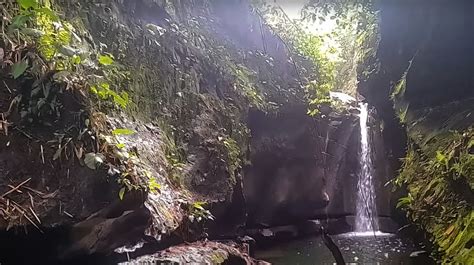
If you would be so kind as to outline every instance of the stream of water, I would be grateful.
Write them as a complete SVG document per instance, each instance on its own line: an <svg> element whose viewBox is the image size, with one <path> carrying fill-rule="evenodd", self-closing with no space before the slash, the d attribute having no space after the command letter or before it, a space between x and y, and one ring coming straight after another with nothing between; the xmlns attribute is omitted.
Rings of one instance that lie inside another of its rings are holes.
<svg viewBox="0 0 474 265"><path fill-rule="evenodd" d="M366 103L360 103L360 132L361 140L359 166L360 165L358 184L357 188L356 215L355 224L355 232L363 232L378 231L379 227L378 226L377 214L375 200L375 192L373 182L373 166L371 156L371 149L369 135L369 128L367 124L369 115L368 111L368 107Z"/></svg>

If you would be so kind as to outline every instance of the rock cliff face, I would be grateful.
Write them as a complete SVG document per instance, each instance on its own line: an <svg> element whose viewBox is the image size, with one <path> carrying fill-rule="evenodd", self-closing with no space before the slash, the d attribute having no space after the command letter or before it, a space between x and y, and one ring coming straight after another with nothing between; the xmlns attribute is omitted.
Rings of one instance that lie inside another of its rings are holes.
<svg viewBox="0 0 474 265"><path fill-rule="evenodd" d="M251 112L249 118L249 126L252 134L250 158L251 164L244 171L244 191L249 209L249 218L251 222L270 224L276 224L289 223L317 217L320 209L325 208L333 199L337 200L337 195L326 189L333 186L331 180L337 177L338 169L343 166L344 150L345 146L349 145L349 138L353 132L354 117L349 115L345 116L333 117L331 125L326 121L318 120L305 115L304 106L274 115L257 112Z"/></svg>
<svg viewBox="0 0 474 265"><path fill-rule="evenodd" d="M472 141L474 82L472 74L474 50L474 37L472 11L474 7L472 1L458 1L449 4L443 1L386 1L381 3L381 40L378 52L380 64L379 73L361 87L361 91L379 111L384 121L384 135L388 153L393 158L392 165L397 165L396 159L404 158L400 173L395 182L396 185L406 187L408 193L400 202L400 206L408 211L408 217L428 232L436 244L445 263L469 264L473 262L472 232L473 178L473 156ZM404 144L404 134L408 137L408 145Z"/></svg>

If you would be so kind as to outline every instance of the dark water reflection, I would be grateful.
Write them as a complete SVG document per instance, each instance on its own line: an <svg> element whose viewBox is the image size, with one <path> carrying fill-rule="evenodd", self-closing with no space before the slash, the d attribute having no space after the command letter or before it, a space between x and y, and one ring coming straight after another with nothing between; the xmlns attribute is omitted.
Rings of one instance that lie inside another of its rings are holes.
<svg viewBox="0 0 474 265"><path fill-rule="evenodd" d="M397 264L410 265L417 265L432 264L424 262L411 260L409 257L411 252L422 250L424 247L415 246L411 240L407 239L403 239L393 234L388 234L375 236L355 236L352 234L332 235L333 240L339 247L344 257L347 264L382 264L393 265ZM333 256L323 243L320 237L315 237L302 240L288 242L269 249L257 251L257 258L262 259L277 265L304 265L335 264Z"/></svg>

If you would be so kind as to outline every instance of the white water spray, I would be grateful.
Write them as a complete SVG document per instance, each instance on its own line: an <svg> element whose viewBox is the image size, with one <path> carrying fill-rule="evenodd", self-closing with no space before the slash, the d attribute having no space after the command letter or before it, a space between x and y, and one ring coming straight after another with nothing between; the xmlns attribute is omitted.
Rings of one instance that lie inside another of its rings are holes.
<svg viewBox="0 0 474 265"><path fill-rule="evenodd" d="M375 192L373 184L373 172L371 154L371 150L369 142L368 128L367 124L368 116L368 109L367 104L360 103L360 127L361 139L360 160L359 158L360 168L357 188L358 192L357 194L356 209L355 232L362 232L379 231L375 200Z"/></svg>

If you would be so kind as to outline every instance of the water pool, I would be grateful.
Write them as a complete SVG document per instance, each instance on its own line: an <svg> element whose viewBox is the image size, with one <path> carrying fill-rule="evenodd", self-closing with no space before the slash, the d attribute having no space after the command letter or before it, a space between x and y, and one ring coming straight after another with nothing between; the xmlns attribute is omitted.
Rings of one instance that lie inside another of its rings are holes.
<svg viewBox="0 0 474 265"><path fill-rule="evenodd" d="M335 235L331 237L335 243L340 249L344 257L347 264L365 264L370 265L375 264L386 265L412 265L417 265L434 264L431 262L410 259L410 254L415 251L424 250L423 246L415 245L411 240L392 234L375 233L365 233L361 234L353 233L346 234ZM255 253L257 258L270 262L277 265L316 265L335 264L334 258L322 241L320 237L309 238L286 242L269 248L259 250Z"/></svg>

